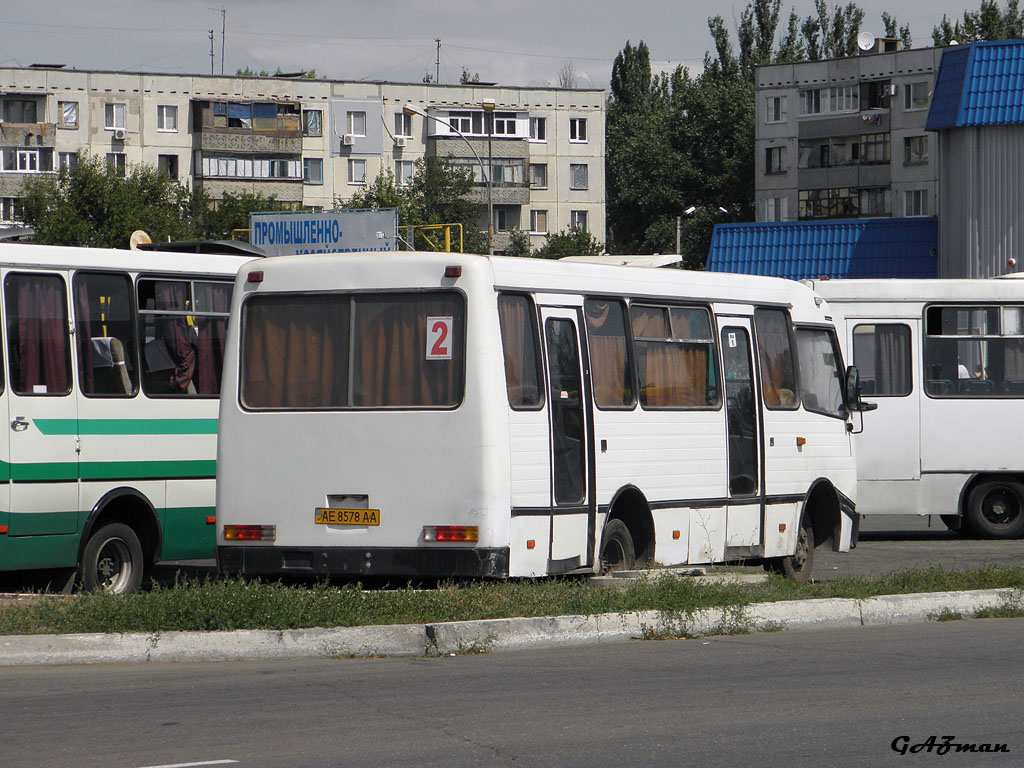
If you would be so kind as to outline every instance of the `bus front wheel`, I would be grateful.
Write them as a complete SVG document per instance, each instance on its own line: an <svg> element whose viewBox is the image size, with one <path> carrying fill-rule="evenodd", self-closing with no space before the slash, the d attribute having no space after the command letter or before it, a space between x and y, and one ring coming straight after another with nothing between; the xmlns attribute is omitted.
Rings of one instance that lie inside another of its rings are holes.
<svg viewBox="0 0 1024 768"><path fill-rule="evenodd" d="M967 519L973 532L985 539L1014 539L1024 534L1024 487L1017 481L1008 479L984 482L972 489L968 499Z"/></svg>
<svg viewBox="0 0 1024 768"><path fill-rule="evenodd" d="M805 583L809 580L812 569L815 544L813 529L809 521L805 517L800 526L794 553L788 556L764 560L764 569L769 572L780 574L799 584Z"/></svg>
<svg viewBox="0 0 1024 768"><path fill-rule="evenodd" d="M600 574L605 574L617 571L625 571L632 570L635 566L635 551L633 541L628 528L621 520L614 519L606 523L602 537L600 555Z"/></svg>
<svg viewBox="0 0 1024 768"><path fill-rule="evenodd" d="M142 582L144 561L141 545L135 532L128 526L121 523L111 523L101 527L91 535L84 549L80 570L81 585L84 591L102 590L115 594L133 593L139 591Z"/></svg>

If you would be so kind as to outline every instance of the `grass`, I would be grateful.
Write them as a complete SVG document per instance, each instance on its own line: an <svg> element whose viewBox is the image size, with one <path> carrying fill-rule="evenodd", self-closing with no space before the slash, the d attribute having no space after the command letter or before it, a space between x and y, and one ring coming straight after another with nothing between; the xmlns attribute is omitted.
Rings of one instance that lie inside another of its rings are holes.
<svg viewBox="0 0 1024 768"><path fill-rule="evenodd" d="M775 575L763 583L748 585L702 583L691 578L668 575L660 579L638 580L625 589L609 589L584 578L472 583L468 586L447 584L428 590L406 588L365 591L358 585L288 585L237 580L181 581L171 586L159 586L143 594L116 596L103 593L46 597L0 609L0 635L95 632L160 632L186 630L286 629L416 623L527 616L580 615L651 610L682 616L709 607L735 608L738 616L743 606L759 602L819 598L865 598L877 595L997 588L1024 589L1024 568L991 567L962 571L937 568L899 572L872 578L851 578L800 586ZM1019 602L995 611L991 615L1024 615Z"/></svg>

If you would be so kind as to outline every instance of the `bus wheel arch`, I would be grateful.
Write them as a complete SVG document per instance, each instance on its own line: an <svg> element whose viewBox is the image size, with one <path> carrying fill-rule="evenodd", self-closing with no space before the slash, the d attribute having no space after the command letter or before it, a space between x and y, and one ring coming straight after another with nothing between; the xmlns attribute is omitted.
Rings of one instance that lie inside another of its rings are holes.
<svg viewBox="0 0 1024 768"><path fill-rule="evenodd" d="M1016 539L1024 535L1024 483L1019 476L1006 474L982 474L973 478L961 494L961 531L973 534L986 539Z"/></svg>
<svg viewBox="0 0 1024 768"><path fill-rule="evenodd" d="M87 591L103 588L115 592L135 592L141 585L144 573L155 560L161 544L160 529L155 510L149 500L132 488L123 488L110 491L97 502L84 528L79 550L78 571L80 585Z"/></svg>
<svg viewBox="0 0 1024 768"><path fill-rule="evenodd" d="M653 517L646 499L640 490L634 486L626 486L618 491L610 504L601 537L599 556L601 571L614 570L628 570L637 565L647 565L653 561L655 546L655 538ZM606 568L604 563L606 556L611 567ZM628 562L622 562L616 567L619 562L622 557Z"/></svg>
<svg viewBox="0 0 1024 768"><path fill-rule="evenodd" d="M797 583L806 583L809 579L813 568L814 550L830 541L836 549L840 540L842 510L838 493L830 481L820 478L811 485L801 510L796 544L792 555L766 559L763 564L766 571L782 575Z"/></svg>

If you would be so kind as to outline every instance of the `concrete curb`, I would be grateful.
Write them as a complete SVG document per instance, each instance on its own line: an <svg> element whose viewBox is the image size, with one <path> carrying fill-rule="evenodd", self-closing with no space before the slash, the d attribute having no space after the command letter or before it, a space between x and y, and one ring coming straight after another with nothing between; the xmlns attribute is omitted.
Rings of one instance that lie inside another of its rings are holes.
<svg viewBox="0 0 1024 768"><path fill-rule="evenodd" d="M688 614L654 611L577 616L497 619L443 623L277 631L191 632L0 636L0 666L141 662L397 656L415 657L615 642L647 637L682 637L771 630L796 630L925 622L946 611L968 617L978 610L1006 606L1024 607L1024 593L1014 589L968 591L885 596L862 599L820 599L757 604L745 607L708 609Z"/></svg>

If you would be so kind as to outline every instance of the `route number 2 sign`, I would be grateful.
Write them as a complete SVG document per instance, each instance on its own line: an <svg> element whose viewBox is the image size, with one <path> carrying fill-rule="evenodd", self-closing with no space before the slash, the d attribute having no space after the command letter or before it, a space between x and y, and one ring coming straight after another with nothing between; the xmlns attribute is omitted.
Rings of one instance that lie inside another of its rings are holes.
<svg viewBox="0 0 1024 768"><path fill-rule="evenodd" d="M452 346L453 316L445 317L427 317L426 354L426 360L452 360Z"/></svg>

